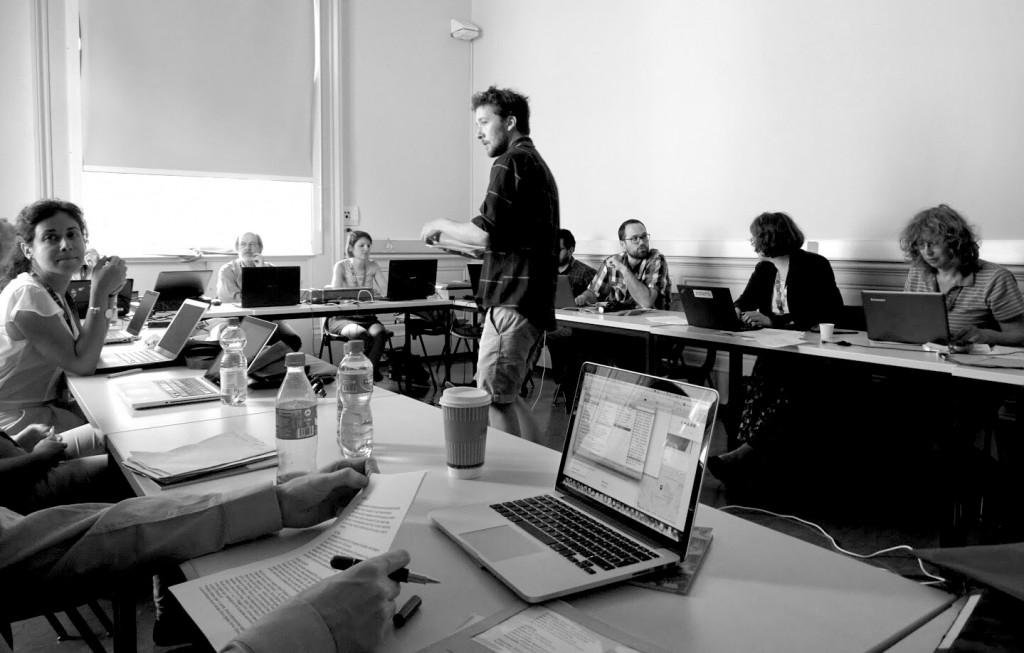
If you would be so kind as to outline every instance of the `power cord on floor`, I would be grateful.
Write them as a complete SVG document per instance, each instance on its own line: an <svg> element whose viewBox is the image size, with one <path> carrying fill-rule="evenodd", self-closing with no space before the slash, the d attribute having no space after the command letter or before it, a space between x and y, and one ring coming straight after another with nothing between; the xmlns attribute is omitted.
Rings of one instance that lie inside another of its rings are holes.
<svg viewBox="0 0 1024 653"><path fill-rule="evenodd" d="M846 550L839 546L833 537L820 526L816 524L793 515L786 515L777 513L764 509L750 506L736 505L726 505L718 509L724 511L743 510L761 513L784 519L793 520L811 528L827 538L834 550L848 556L860 559L868 559L889 553L905 550L915 557L923 575L934 580L922 582L921 584L926 585L945 583L946 579L928 572L924 567L923 562L920 558L913 554L913 548L908 545L899 545L880 550L869 554L860 554Z"/></svg>

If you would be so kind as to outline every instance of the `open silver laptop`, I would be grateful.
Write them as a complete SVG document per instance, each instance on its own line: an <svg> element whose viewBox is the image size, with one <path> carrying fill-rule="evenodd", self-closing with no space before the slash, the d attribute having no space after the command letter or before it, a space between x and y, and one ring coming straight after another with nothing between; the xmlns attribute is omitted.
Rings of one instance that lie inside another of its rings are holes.
<svg viewBox="0 0 1024 653"><path fill-rule="evenodd" d="M138 342L128 346L104 346L96 371L107 371L137 367L148 367L171 363L178 357L207 308L207 304L193 300L185 300L156 346L151 349L146 347L144 343Z"/></svg>
<svg viewBox="0 0 1024 653"><path fill-rule="evenodd" d="M428 514L435 524L525 601L538 602L638 576L673 564L684 557L695 516L704 469L718 405L718 393L712 389L585 362L574 402L554 493L497 504L480 504L440 509ZM586 535L559 533L557 529L576 523L596 532L594 548L585 543ZM542 513L536 525L529 513L538 510Z"/></svg>
<svg viewBox="0 0 1024 653"><path fill-rule="evenodd" d="M116 331L108 331L105 340L105 344L113 344L133 342L139 339L140 334L155 306L159 293L147 290L139 301L138 305L128 324L124 329Z"/></svg>
<svg viewBox="0 0 1024 653"><path fill-rule="evenodd" d="M140 409L171 405L194 403L216 400L220 397L220 363L224 352L220 352L215 358L212 365L203 376L174 378L163 373L161 378L125 381L116 384L118 391L129 405L134 409ZM239 324L246 336L246 343L244 353L250 372L259 354L273 335L277 328L275 323L246 315Z"/></svg>
<svg viewBox="0 0 1024 653"><path fill-rule="evenodd" d="M930 342L945 344L949 342L948 316L944 296L940 293L932 292L872 291L864 290L861 295L869 344L880 344L901 343L918 346Z"/></svg>

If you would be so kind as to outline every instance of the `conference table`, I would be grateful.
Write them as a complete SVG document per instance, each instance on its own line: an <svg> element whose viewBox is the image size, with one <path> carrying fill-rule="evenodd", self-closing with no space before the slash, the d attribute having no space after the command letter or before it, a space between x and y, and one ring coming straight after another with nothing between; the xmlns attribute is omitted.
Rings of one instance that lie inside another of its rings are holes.
<svg viewBox="0 0 1024 653"><path fill-rule="evenodd" d="M668 650L719 651L880 651L908 636L920 640L920 647L900 650L931 651L937 641L917 630L933 626L954 599L950 595L705 506L700 506L695 523L713 528L713 542L688 596L679 596L628 585L618 585L566 598L573 607L622 631ZM422 610L400 630L388 629L381 651L415 651L448 635L473 615L485 616L522 603L502 583L476 565L455 543L432 525L427 513L442 506L510 500L552 489L559 453L489 428L484 475L474 480L451 479L446 472L440 409L378 388L372 400L375 428L375 455L382 474L426 470L426 476L393 544L410 550L413 569L443 581L440 585L404 587L399 604L414 592L423 598ZM275 422L267 390L254 393L244 407L197 406L188 411L170 407L131 412L112 386L118 379L71 378L71 388L93 424L105 434L112 459L119 464L134 450L166 450L228 431L243 431L270 442ZM191 575L205 575L276 555L311 540L323 527L283 532L190 561L183 568ZM125 471L138 495L218 492L274 482L274 469L259 470L177 486L162 487ZM341 456L335 437L336 403L330 399L319 401L318 463L325 464ZM144 378L159 372L147 372L132 379Z"/></svg>

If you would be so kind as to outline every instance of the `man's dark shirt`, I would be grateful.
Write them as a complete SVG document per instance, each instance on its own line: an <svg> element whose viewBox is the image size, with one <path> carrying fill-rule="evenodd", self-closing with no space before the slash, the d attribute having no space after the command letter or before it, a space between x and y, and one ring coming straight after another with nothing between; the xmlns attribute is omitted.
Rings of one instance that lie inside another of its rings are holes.
<svg viewBox="0 0 1024 653"><path fill-rule="evenodd" d="M528 136L518 136L511 142L507 151L495 159L491 169L489 186L478 216L471 222L489 234L489 244L485 252L478 291L478 300L484 308L500 306L514 308L539 329L546 330L554 326L554 298L559 242L557 235L560 225L558 192L554 178Z"/></svg>
<svg viewBox="0 0 1024 653"><path fill-rule="evenodd" d="M570 284L572 291L573 297L577 297L585 291L589 286L593 278L596 274L596 270L588 265L574 258L573 257L568 268L563 274L569 277Z"/></svg>

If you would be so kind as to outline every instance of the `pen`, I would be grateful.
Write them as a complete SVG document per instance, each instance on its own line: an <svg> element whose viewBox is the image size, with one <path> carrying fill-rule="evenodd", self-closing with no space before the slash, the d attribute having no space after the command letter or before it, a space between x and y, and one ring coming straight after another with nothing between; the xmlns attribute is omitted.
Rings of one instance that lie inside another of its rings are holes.
<svg viewBox="0 0 1024 653"><path fill-rule="evenodd" d="M419 608L422 603L421 597L417 595L413 595L400 609L393 617L393 623L395 628L401 628L408 620Z"/></svg>
<svg viewBox="0 0 1024 653"><path fill-rule="evenodd" d="M437 584L441 582L424 575L412 572L405 567L389 574L389 578L398 582L425 584ZM331 567L337 570L346 570L351 567L364 561L356 558L345 556L333 556L330 563Z"/></svg>
<svg viewBox="0 0 1024 653"><path fill-rule="evenodd" d="M143 372L142 368L133 368L108 375L107 378L112 379Z"/></svg>

